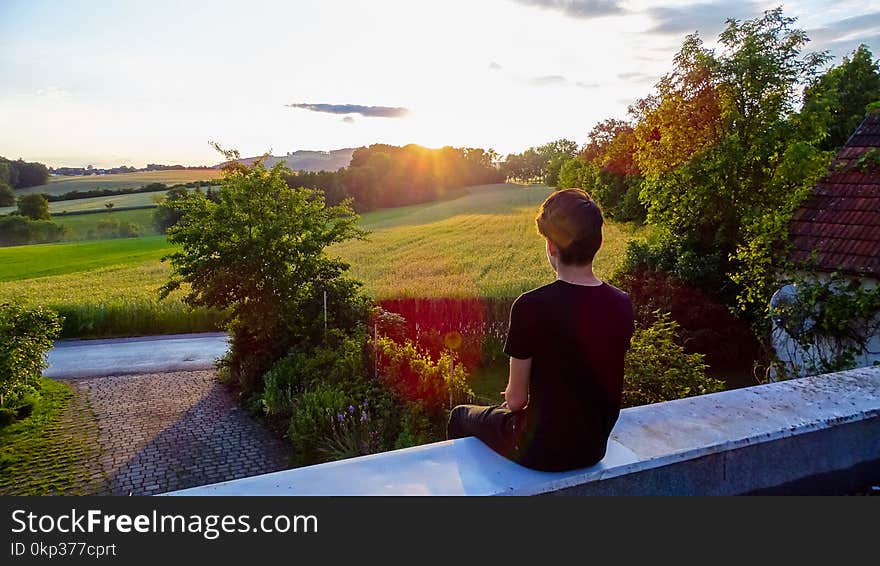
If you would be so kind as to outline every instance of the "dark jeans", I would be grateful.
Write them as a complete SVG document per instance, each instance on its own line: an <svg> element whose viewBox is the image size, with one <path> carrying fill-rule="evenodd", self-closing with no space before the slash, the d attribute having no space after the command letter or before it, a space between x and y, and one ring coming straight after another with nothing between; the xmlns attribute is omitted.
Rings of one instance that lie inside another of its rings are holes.
<svg viewBox="0 0 880 566"><path fill-rule="evenodd" d="M500 454L515 461L519 460L519 443L524 425L526 413L522 411L512 411L499 405L492 406L460 405L452 408L447 427L447 438L452 439L472 436L476 437Z"/></svg>

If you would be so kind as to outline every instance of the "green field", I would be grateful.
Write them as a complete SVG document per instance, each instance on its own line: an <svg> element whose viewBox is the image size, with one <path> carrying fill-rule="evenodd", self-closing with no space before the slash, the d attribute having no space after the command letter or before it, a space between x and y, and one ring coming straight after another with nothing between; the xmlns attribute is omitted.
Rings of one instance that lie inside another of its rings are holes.
<svg viewBox="0 0 880 566"><path fill-rule="evenodd" d="M533 218L537 207L550 192L550 188L513 185L494 185L470 188L465 196L452 200L364 214L361 225L371 232L367 241L346 242L329 250L351 263L352 275L364 281L367 291L378 299L398 297L511 297L536 286L552 281L552 273L544 254L543 242L535 231ZM177 298L157 303L155 294L168 275L168 266L158 261L170 249L163 236L139 238L0 248L0 300L19 297L29 303L42 303L66 310L74 307L95 310L108 305L124 310L125 304L137 304L143 317L167 311L175 313L172 318L186 317ZM609 222L605 226L605 243L596 260L596 269L600 276L609 276L621 258L628 239L645 236L645 232Z"/></svg>
<svg viewBox="0 0 880 566"><path fill-rule="evenodd" d="M514 297L527 290L551 281L554 276L546 258L543 240L536 232L534 219L537 207L552 192L548 187L502 184L470 188L466 196L450 201L380 211L364 215L361 225L371 233L367 241L348 242L330 249L350 263L352 275L365 282L368 291L377 298L412 297ZM620 261L627 241L635 236L642 236L644 231L608 222L604 230L605 241L595 261L595 268L600 277L609 277Z"/></svg>
<svg viewBox="0 0 880 566"><path fill-rule="evenodd" d="M15 194L22 195L33 193L41 193L59 195L76 190L83 191L95 189L115 189L138 188L148 184L157 182L169 185L194 181L216 179L222 173L218 170L187 169L174 171L148 171L122 174L79 176L63 176L51 177L46 185L17 189Z"/></svg>
<svg viewBox="0 0 880 566"><path fill-rule="evenodd" d="M95 230L100 221L118 221L127 222L140 226L142 235L155 235L159 234L153 223L153 217L154 209L138 209L136 210L122 210L104 211L95 213L53 217L53 221L67 229L65 240L72 241L86 240L90 238L90 232Z"/></svg>

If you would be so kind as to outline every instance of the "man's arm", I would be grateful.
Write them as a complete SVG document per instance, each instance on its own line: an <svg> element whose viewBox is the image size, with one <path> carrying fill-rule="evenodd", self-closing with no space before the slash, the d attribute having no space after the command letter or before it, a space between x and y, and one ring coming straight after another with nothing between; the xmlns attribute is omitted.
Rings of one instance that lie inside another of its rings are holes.
<svg viewBox="0 0 880 566"><path fill-rule="evenodd" d="M510 367L508 384L506 389L502 394L506 400L505 404L510 410L515 411L521 410L527 406L529 395L529 383L532 358L522 359L510 357Z"/></svg>

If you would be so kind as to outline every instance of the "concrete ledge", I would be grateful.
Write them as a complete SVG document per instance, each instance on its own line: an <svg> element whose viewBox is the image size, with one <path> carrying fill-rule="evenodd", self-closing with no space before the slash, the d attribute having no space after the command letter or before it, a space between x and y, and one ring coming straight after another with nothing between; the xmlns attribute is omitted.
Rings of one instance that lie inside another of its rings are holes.
<svg viewBox="0 0 880 566"><path fill-rule="evenodd" d="M873 469L880 460L880 366L834 373L623 410L612 435L606 459L593 467L562 473L536 472L509 462L472 437L187 489L165 495L524 495L553 494L728 495L767 491L784 486L804 485L807 479L821 476L831 489L836 473L861 467Z"/></svg>

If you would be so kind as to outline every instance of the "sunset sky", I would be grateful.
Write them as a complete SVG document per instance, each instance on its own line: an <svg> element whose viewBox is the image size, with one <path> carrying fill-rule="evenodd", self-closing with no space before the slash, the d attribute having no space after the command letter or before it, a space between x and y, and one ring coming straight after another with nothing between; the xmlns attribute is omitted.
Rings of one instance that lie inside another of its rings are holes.
<svg viewBox="0 0 880 566"><path fill-rule="evenodd" d="M149 2L0 0L0 156L45 162L53 166L105 166L156 163L213 164L221 159L207 144L213 140L247 155L303 149L331 149L381 143L491 147L504 154L563 137L583 143L590 128L605 117L624 117L629 103L648 93L658 77L670 69L672 57L686 34L696 30L712 45L726 17L751 18L780 2L657 2L602 0L399 0L298 2L153 0ZM836 60L864 42L880 57L880 14L874 1L786 2L784 8L812 38L809 50L830 50Z"/></svg>

